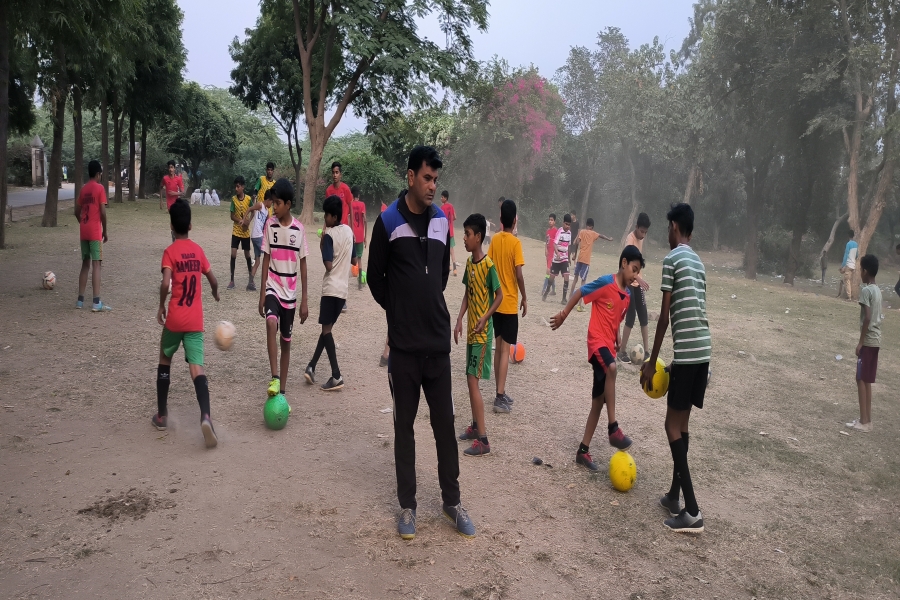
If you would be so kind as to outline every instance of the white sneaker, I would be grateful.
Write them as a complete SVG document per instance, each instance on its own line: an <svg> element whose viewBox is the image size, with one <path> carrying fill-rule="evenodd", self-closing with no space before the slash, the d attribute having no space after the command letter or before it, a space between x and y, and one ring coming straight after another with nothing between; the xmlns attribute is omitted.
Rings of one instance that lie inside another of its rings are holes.
<svg viewBox="0 0 900 600"><path fill-rule="evenodd" d="M867 424L863 424L857 421L852 427L855 430L862 432L868 433L872 431L872 424L871 422Z"/></svg>

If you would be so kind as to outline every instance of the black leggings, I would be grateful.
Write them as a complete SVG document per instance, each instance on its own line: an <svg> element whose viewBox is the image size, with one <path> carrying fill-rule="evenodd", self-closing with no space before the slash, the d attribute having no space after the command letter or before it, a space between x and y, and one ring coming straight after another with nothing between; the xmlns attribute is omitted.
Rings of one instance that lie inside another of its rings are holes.
<svg viewBox="0 0 900 600"><path fill-rule="evenodd" d="M895 286L894 290L897 295L900 296L900 281L899 279L897 283Z"/></svg>
<svg viewBox="0 0 900 600"><path fill-rule="evenodd" d="M631 328L634 326L636 312L641 326L641 327L648 326L648 318L646 302L643 289L639 287L631 287L631 300L628 307L625 322L626 327Z"/></svg>

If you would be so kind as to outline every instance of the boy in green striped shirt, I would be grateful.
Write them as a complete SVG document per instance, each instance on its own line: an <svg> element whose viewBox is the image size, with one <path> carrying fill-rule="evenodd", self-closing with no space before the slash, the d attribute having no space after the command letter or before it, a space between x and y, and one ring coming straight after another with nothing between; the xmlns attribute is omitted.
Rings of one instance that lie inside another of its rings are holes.
<svg viewBox="0 0 900 600"><path fill-rule="evenodd" d="M692 407L702 408L708 377L708 369L711 356L711 339L706 312L706 278L704 264L689 245L693 228L694 214L690 205L681 203L673 205L667 215L670 252L663 261L662 289L663 299L653 347L648 361L643 364L640 378L642 384L651 382L662 342L671 319L674 356L670 369L665 428L673 459L673 479L669 492L661 497L660 504L671 515L663 524L674 532L701 533L704 529L702 517L695 497L687 461L689 436L688 424ZM685 508L680 508L679 491L684 494Z"/></svg>

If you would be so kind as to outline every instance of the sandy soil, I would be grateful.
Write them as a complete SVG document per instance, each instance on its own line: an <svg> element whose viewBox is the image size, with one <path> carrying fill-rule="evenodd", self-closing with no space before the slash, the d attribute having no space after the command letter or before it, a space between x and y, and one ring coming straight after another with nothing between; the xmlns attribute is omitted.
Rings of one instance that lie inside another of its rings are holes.
<svg viewBox="0 0 900 600"><path fill-rule="evenodd" d="M218 352L207 335L206 360L219 448L204 450L194 392L184 362L173 362L169 432L152 429L159 326L155 323L160 256L169 239L167 218L152 201L110 206L110 241L104 250L103 298L116 309L109 315L74 310L79 262L77 222L70 215L55 229L41 229L36 218L9 227L10 249L0 252L0 299L6 316L0 334L0 597L9 598L540 598L897 598L900 594L899 523L894 508L900 487L898 443L900 366L891 350L900 335L898 313L888 310L874 401L875 432L842 436L843 423L857 416L853 353L859 307L830 298L809 281L787 290L774 279L742 280L737 254L706 254L714 354L707 407L692 418L690 461L707 532L695 538L669 533L656 500L670 482L671 460L662 427L665 402L649 400L639 389L636 370L622 369L618 389L620 425L634 438L637 484L627 494L613 491L604 471L594 476L572 463L588 410L591 376L584 339L589 313L574 313L558 333L544 324L559 306L541 303L542 244L524 239L530 310L519 331L529 353L524 363L511 367L507 392L517 400L511 415L487 415L492 456L461 459L463 500L478 528L478 538L466 542L441 517L434 451L424 401L418 419L419 531L410 544L397 537L391 415L379 411L391 405L385 372L377 364L387 326L370 293L350 287L349 310L334 328L346 388L330 395L303 385L301 373L316 343L321 266L314 232L310 234L310 321L296 325L289 395L294 411L286 430L268 431L261 420L268 374L263 320L257 315L257 296L239 287L215 303L204 282L207 330L223 318L235 323L239 335L232 352ZM192 237L204 247L223 288L228 279L230 222L225 207L195 207ZM464 346L453 349L454 391L459 429L470 419L464 374ZM647 271L651 311L659 304L661 248L651 246ZM618 248L608 242L595 248L592 276L613 270ZM457 312L464 287L452 276L446 294L452 315ZM595 458L605 466L613 451L599 434L591 446ZM45 269L57 274L56 290L39 289ZM535 455L553 466L532 466ZM246 281L239 257L237 282Z"/></svg>

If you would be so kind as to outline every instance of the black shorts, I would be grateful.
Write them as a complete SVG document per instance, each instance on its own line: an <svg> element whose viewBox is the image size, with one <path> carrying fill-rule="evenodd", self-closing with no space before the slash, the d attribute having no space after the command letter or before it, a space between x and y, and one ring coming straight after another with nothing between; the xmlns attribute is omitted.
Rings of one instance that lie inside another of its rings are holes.
<svg viewBox="0 0 900 600"><path fill-rule="evenodd" d="M231 249L237 249L239 245L246 252L250 252L250 237L244 238L232 235L231 240Z"/></svg>
<svg viewBox="0 0 900 600"><path fill-rule="evenodd" d="M264 303L264 307L266 319L275 319L278 323L282 340L289 343L291 340L292 330L295 314L295 308L285 308L275 296L267 294Z"/></svg>
<svg viewBox="0 0 900 600"><path fill-rule="evenodd" d="M605 391L605 385L608 368L615 363L615 355L606 347L602 347L590 357L589 361L593 368L593 374L592 399L604 395Z"/></svg>
<svg viewBox="0 0 900 600"><path fill-rule="evenodd" d="M335 323L340 315L346 300L342 298L327 296L322 296L320 303L320 311L318 323L322 325L331 325Z"/></svg>
<svg viewBox="0 0 900 600"><path fill-rule="evenodd" d="M492 317L495 338L502 338L502 340L510 344L517 344L518 324L518 313L508 314L495 312Z"/></svg>
<svg viewBox="0 0 900 600"><path fill-rule="evenodd" d="M708 380L709 362L696 364L671 364L670 369L670 379L667 397L667 406L675 410L690 410L693 405L702 409Z"/></svg>
<svg viewBox="0 0 900 600"><path fill-rule="evenodd" d="M568 262L560 263L552 262L550 272L554 275L564 274L568 274L569 266Z"/></svg>

